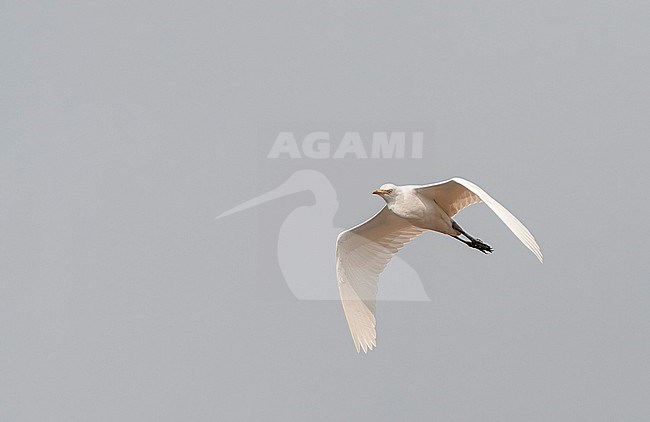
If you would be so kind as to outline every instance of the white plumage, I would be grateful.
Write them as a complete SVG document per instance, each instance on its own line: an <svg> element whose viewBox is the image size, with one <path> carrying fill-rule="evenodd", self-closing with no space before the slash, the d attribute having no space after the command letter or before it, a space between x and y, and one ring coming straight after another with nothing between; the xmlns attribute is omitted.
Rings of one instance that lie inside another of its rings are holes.
<svg viewBox="0 0 650 422"><path fill-rule="evenodd" d="M473 238L458 226L452 217L467 206L481 202L487 204L521 241L542 263L543 259L541 251L533 236L518 219L477 185L460 178L454 178L448 181L427 185L396 186L388 183L372 193L383 197L387 204L380 212L365 222L341 233L338 237L336 251L336 268L339 290L344 311L357 352L371 350L376 346L376 330L375 307L378 277L391 259L404 245L423 232L431 230L450 235L485 253L493 251L490 247L478 239ZM469 240L462 240L459 235L465 235Z"/></svg>

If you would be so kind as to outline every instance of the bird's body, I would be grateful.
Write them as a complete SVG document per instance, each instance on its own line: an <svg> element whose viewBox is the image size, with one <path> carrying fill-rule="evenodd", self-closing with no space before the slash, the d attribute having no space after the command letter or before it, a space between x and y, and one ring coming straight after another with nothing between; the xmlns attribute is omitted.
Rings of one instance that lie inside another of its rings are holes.
<svg viewBox="0 0 650 422"><path fill-rule="evenodd" d="M461 234L452 228L452 220L433 199L419 194L417 190L417 186L400 186L395 199L386 205L389 211L399 217L404 219L413 225L420 228L456 236Z"/></svg>
<svg viewBox="0 0 650 422"><path fill-rule="evenodd" d="M486 203L524 244L542 261L541 251L533 236L518 219L478 186L464 179L455 178L447 181L429 185L396 186L392 184L386 184L373 192L386 200L386 206L369 220L340 234L337 239L336 258L337 276L340 295L346 317L357 351L371 349L376 346L375 309L378 277L393 256L408 242L425 231L434 231L446 234L486 254L493 251L490 246L468 234L453 219L454 215L467 206L481 202ZM461 235L465 236L468 240L461 239Z"/></svg>

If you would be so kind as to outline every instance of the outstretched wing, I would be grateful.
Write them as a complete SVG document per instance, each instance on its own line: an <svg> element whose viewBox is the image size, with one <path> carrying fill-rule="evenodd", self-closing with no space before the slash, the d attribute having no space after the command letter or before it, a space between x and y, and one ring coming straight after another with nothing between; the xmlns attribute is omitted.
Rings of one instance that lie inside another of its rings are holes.
<svg viewBox="0 0 650 422"><path fill-rule="evenodd" d="M381 211L364 223L343 232L338 236L336 251L336 265L339 290L344 311L357 352L361 349L366 352L376 346L376 328L375 309L378 277L393 256L407 243L425 230L412 225L407 221L397 216L384 207Z"/></svg>
<svg viewBox="0 0 650 422"><path fill-rule="evenodd" d="M473 183L461 178L454 178L447 181L434 184L421 186L416 188L419 194L433 200L451 217L466 207L479 202L483 202L489 206L495 214L499 217L527 248L533 252L542 263L543 261L543 256L539 247L530 231L511 213L482 189Z"/></svg>

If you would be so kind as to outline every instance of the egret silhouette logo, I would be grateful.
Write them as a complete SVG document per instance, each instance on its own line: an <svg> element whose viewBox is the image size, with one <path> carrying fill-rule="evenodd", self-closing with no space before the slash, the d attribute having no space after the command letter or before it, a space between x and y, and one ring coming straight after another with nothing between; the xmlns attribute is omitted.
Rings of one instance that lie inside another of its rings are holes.
<svg viewBox="0 0 650 422"><path fill-rule="evenodd" d="M259 262L267 262L271 255L276 260L281 274L271 277L268 263L259 273L264 275L264 283L272 283L274 278L282 279L290 291L298 300L339 300L336 272L335 253L337 236L343 231L364 221L373 212L379 211L384 204L375 202L368 189L358 192L350 191L349 180L364 180L361 175L369 173L364 169L377 167L376 161L389 162L396 167L413 165L413 160L423 159L427 131L422 124L361 125L331 124L284 124L264 125L259 128L258 181L260 194L222 213L216 219L237 218L236 214L256 212L264 218L259 230L267 231L259 236L265 244L260 246ZM430 300L415 269L399 256L395 256L380 276L377 301L426 301ZM339 196L368 195L367 202L369 209L360 214L340 207ZM287 203L295 202L297 197L307 199L286 212ZM368 180L367 183L382 184L384 180ZM268 221L270 215L277 217L277 221Z"/></svg>

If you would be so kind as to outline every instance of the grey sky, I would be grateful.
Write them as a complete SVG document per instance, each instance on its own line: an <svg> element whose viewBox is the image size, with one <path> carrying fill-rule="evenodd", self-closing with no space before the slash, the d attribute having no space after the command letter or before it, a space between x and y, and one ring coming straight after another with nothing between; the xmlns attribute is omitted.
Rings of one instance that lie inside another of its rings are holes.
<svg viewBox="0 0 650 422"><path fill-rule="evenodd" d="M650 419L650 264L647 258L650 101L649 5L645 2L427 2L406 4L338 2L8 2L1 12L0 139L0 419L10 421L159 421L270 420L637 421ZM276 261L277 234L286 214L314 199L303 192L216 222L216 214L277 186L299 167L325 172L337 190L339 206L334 225L349 228L376 212L382 204L368 192L383 183L427 183L459 176L475 181L518 216L535 235L546 257L542 266L483 205L459 214L461 225L496 248L488 257L434 233L416 240L399 255L421 274L430 302L385 302L378 305L378 348L367 355L356 355L339 302L297 300L289 292ZM292 128L308 122L332 122L331 130L374 122L420 122L428 124L422 160L301 160L278 163L264 159L274 139L264 136L269 121Z"/></svg>

